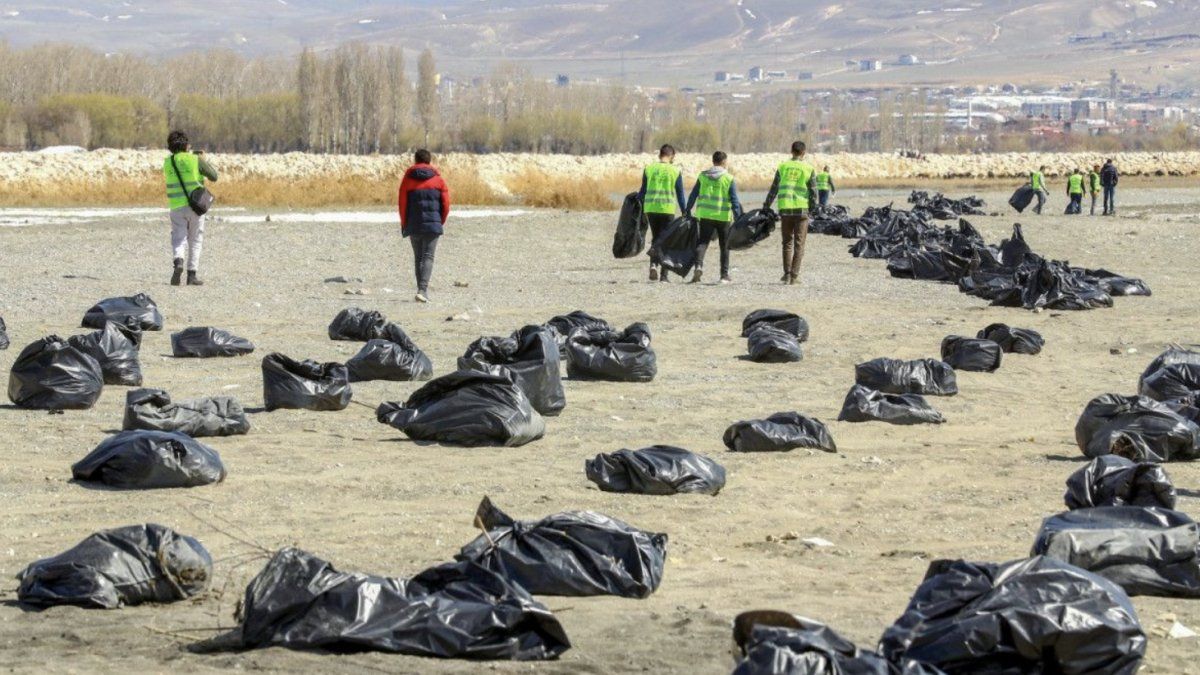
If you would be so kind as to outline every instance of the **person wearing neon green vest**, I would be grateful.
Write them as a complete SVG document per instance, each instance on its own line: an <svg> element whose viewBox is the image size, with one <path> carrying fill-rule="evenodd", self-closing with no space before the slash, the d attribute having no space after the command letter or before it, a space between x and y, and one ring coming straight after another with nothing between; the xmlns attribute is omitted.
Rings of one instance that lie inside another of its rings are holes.
<svg viewBox="0 0 1200 675"><path fill-rule="evenodd" d="M1084 182L1084 177L1080 169L1075 169L1069 176L1067 182L1067 194L1070 201L1066 211L1067 214L1076 215L1081 214L1082 210L1082 199L1085 191Z"/></svg>
<svg viewBox="0 0 1200 675"><path fill-rule="evenodd" d="M810 218L813 197L816 188L815 168L804 160L806 153L806 143L796 140L791 147L793 158L780 164L776 172L773 183L764 203L764 209L769 209L778 196L781 222L783 265L783 283L795 286L799 280L799 272L804 253Z"/></svg>
<svg viewBox="0 0 1200 675"><path fill-rule="evenodd" d="M1046 189L1044 173L1047 167L1042 165L1038 170L1030 173L1029 184L1034 192L1038 202L1034 208L1034 213L1041 215L1046 199L1049 195Z"/></svg>
<svg viewBox="0 0 1200 675"><path fill-rule="evenodd" d="M726 170L727 154L719 150L712 155L713 166L699 175L692 191L685 209L686 216L694 215L699 221L699 236L696 250L697 258L692 283L700 283L702 276L704 259L709 244L713 236L717 237L720 250L720 284L730 283L728 238L730 227L735 219L741 217L743 212L732 175Z"/></svg>
<svg viewBox="0 0 1200 675"><path fill-rule="evenodd" d="M1095 164L1088 175L1089 192L1091 199L1090 215L1094 216L1097 199L1101 191L1101 178L1100 173L1101 167Z"/></svg>
<svg viewBox="0 0 1200 675"><path fill-rule="evenodd" d="M163 171L170 212L171 234L173 257L173 272L170 283L174 286L181 285L186 262L187 284L199 286L204 284L197 276L205 224L204 217L195 213L189 205L187 194L203 186L205 177L215 182L218 176L216 170L205 160L203 151L191 152L188 136L184 132L176 130L168 135L168 149L171 155L164 160Z"/></svg>
<svg viewBox="0 0 1200 675"><path fill-rule="evenodd" d="M814 182L819 206L827 206L830 196L836 192L836 188L832 179L829 166L824 166L822 170L814 175Z"/></svg>
<svg viewBox="0 0 1200 675"><path fill-rule="evenodd" d="M672 145L666 144L660 148L658 161L649 165L644 169L641 187L638 194L651 232L652 244L675 218L676 205L682 213L686 208L682 171L674 162L676 151ZM649 274L650 281L660 280L665 283L667 279L667 269L660 269L651 260Z"/></svg>

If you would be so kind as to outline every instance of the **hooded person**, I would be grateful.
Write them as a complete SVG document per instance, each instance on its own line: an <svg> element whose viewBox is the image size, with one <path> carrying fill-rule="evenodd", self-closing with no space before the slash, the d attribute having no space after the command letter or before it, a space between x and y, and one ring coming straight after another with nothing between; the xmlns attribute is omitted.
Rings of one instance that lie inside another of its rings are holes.
<svg viewBox="0 0 1200 675"><path fill-rule="evenodd" d="M428 288L433 269L435 251L445 223L450 211L450 192L439 172L431 165L432 155L428 150L420 149L414 153L414 163L406 172L399 186L398 207L403 237L409 239L413 249L417 287L415 301L423 303L429 302Z"/></svg>
<svg viewBox="0 0 1200 675"><path fill-rule="evenodd" d="M730 283L729 268L729 248L728 244L730 228L734 220L742 215L743 210L739 200L734 179L726 170L727 154L721 151L713 153L713 166L699 175L689 198L685 211L685 215L694 215L699 221L700 233L696 249L697 257L692 283L698 283L702 280L703 264L708 246L713 236L717 236L720 249L720 283L725 284Z"/></svg>
<svg viewBox="0 0 1200 675"><path fill-rule="evenodd" d="M674 162L676 152L673 146L666 144L661 147L658 161L646 166L643 173L642 182L638 195L651 232L652 242L657 240L675 218L676 204L681 212L687 211L682 171ZM656 280L667 281L667 270L651 261L649 273L650 282Z"/></svg>

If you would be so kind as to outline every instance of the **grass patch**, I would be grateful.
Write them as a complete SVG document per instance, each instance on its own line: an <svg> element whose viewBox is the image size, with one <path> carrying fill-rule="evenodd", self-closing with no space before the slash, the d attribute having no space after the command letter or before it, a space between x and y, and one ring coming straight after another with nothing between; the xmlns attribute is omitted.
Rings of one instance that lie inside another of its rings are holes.
<svg viewBox="0 0 1200 675"><path fill-rule="evenodd" d="M616 208L609 189L610 181L603 179L573 180L567 177L556 176L535 169L528 169L508 181L507 186L514 196L517 203L526 207L605 211Z"/></svg>

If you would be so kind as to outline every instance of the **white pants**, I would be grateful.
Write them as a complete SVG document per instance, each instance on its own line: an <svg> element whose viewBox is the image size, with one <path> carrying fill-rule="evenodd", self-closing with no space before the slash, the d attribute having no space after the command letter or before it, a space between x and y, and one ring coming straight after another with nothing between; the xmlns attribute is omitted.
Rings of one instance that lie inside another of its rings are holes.
<svg viewBox="0 0 1200 675"><path fill-rule="evenodd" d="M185 259L188 271L197 271L202 248L204 228L204 217L196 214L188 205L170 211L171 231L171 240L174 259Z"/></svg>

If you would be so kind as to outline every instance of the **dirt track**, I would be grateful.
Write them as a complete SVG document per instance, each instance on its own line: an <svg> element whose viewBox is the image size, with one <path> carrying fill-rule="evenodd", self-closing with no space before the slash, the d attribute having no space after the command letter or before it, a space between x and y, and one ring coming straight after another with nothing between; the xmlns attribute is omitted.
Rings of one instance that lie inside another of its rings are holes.
<svg viewBox="0 0 1200 675"><path fill-rule="evenodd" d="M232 393L250 408L261 405L260 357L272 351L321 360L346 360L359 345L328 341L324 328L341 307L376 308L403 325L444 374L469 342L581 307L620 325L646 320L654 331L660 376L647 385L567 382L568 407L540 441L515 450L418 447L356 405L337 413L283 412L254 414L249 436L211 440L230 470L222 485L186 490L115 493L71 484L69 467L120 424L125 389L109 386L94 410L57 415L0 408L0 577L0 647L7 665L21 671L134 672L207 670L606 673L728 673L729 621L750 608L782 608L824 621L868 648L901 612L932 558L1003 560L1026 556L1041 519L1062 509L1063 480L1082 463L1072 438L1075 420L1088 399L1105 392L1131 393L1142 367L1168 342L1200 342L1195 295L1199 189L1123 193L1122 218L1022 217L1031 246L1047 255L1145 278L1155 291L1152 298L1118 298L1115 309L1076 313L991 308L949 286L890 279L881 262L854 260L841 239L812 235L801 288L779 286L777 238L734 257L733 286L647 284L642 261L613 261L608 253L613 215L542 212L524 216L454 221L440 249L432 306L411 303L411 256L392 225L213 223L207 235L203 288L169 288L165 227L125 223L0 229L0 306L14 343L0 358L6 372L22 346L47 333L73 334L84 310L99 298L147 290L166 315L167 332L148 334L141 355L147 383L183 397ZM15 574L31 561L66 549L96 529L154 521L201 538L217 560L250 550L218 530L240 533L271 549L295 543L347 570L405 576L447 559L474 536L470 517L484 494L515 517L533 518L564 509L594 509L671 537L664 583L650 599L550 598L575 646L558 662L535 664L441 662L378 654L326 655L279 650L200 656L182 648L202 628L230 625L233 607L260 564L218 563L213 591L193 601L104 612L65 608L29 613L15 606ZM949 420L944 426L906 427L834 422L857 362L878 356L933 357L945 334L969 334L997 320L1040 330L1049 343L1040 357L1008 356L997 374L961 373L959 397L931 399ZM644 497L601 493L583 478L583 461L597 452L671 443L717 458L729 471L728 488L717 497ZM720 439L729 422L795 409L830 423L839 454L736 455L725 452ZM741 317L760 306L790 309L808 317L813 334L800 365L761 365L742 361ZM1162 638L1174 618L1200 631L1200 603L1135 597L1143 626L1152 634L1145 672L1196 672L1197 641ZM169 333L191 325L215 325L253 339L260 351L236 360L176 360L169 357ZM1167 469L1181 490L1180 511L1200 513L1200 465L1175 464ZM417 385L378 382L355 384L355 401L403 400ZM990 241L1007 235L1013 216L971 218ZM854 212L907 194L845 192ZM338 274L362 277L369 296L344 295L347 286L321 282ZM832 540L832 549L766 539L790 532ZM984 194L998 211L1004 195ZM1048 209L1061 212L1062 197L1056 193ZM444 321L466 311L472 321Z"/></svg>

